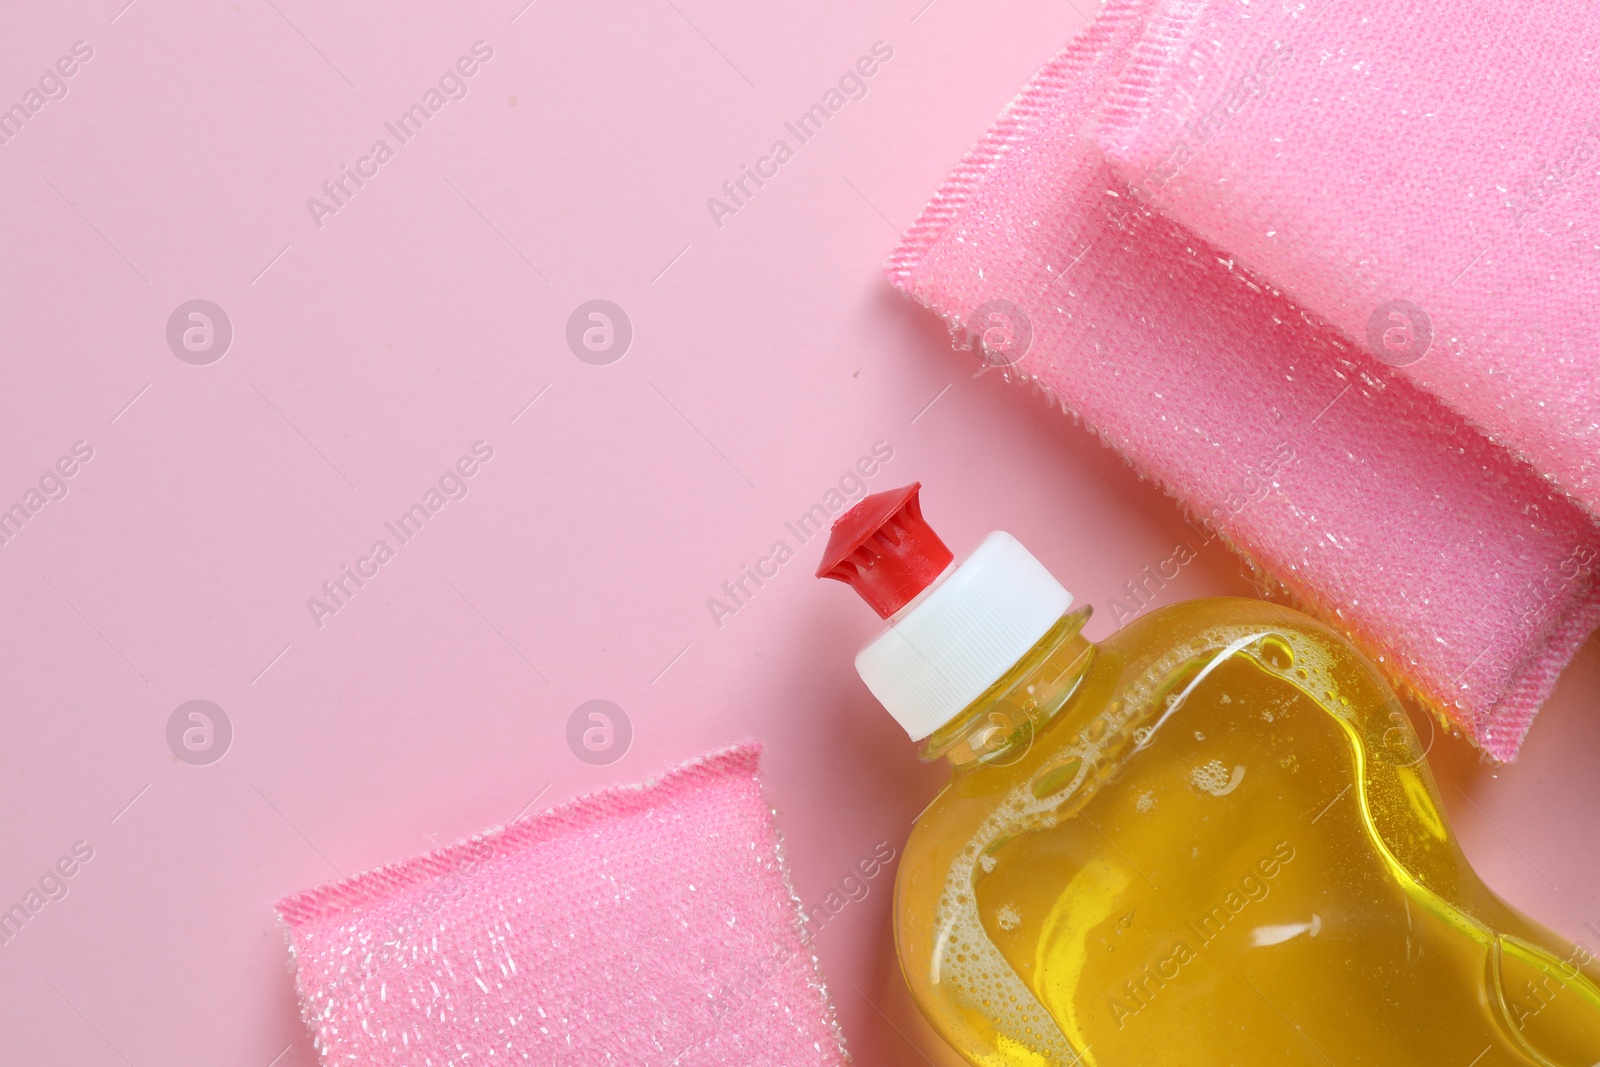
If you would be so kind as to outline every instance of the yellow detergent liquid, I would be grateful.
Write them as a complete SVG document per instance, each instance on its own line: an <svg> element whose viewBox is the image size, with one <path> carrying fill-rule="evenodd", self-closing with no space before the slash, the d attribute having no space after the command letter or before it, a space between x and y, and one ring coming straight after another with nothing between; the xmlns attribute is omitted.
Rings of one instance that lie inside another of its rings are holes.
<svg viewBox="0 0 1600 1067"><path fill-rule="evenodd" d="M1346 639L1304 614L1262 601L1228 598L1192 601L1151 612L1095 645L1080 635L1088 615L1009 534L992 534L960 565L921 519L915 486L869 497L838 522L820 574L849 581L890 623L856 660L865 681L932 759L949 759L953 778L918 820L904 851L896 887L896 939L904 977L927 1020L969 1062L986 1067L1084 1065L1483 1067L1600 1065L1600 968L1589 948L1569 943L1500 901L1473 873L1453 836L1413 727L1388 683Z"/></svg>

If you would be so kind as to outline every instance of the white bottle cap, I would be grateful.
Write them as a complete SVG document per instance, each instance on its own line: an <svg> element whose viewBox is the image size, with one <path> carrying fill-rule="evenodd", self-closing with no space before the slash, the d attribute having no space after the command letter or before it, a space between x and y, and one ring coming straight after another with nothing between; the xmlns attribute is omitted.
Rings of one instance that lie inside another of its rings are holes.
<svg viewBox="0 0 1600 1067"><path fill-rule="evenodd" d="M1072 596L1010 533L991 532L963 562L949 566L937 580L889 618L887 629L861 649L856 658L857 670L867 686L913 739L920 741L950 721L1012 667L1059 621L1071 604Z"/></svg>

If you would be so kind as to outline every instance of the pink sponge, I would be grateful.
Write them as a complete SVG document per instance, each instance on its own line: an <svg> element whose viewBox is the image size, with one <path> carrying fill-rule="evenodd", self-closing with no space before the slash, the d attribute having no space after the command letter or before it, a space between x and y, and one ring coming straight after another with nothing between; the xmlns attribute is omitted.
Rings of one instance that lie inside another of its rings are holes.
<svg viewBox="0 0 1600 1067"><path fill-rule="evenodd" d="M801 914L781 863L774 823L756 782L759 746L747 745L718 752L641 785L602 791L433 852L288 898L277 906L290 931L302 1009L325 1065L624 1064L631 1065L843 1065L847 1060L818 969L802 934Z"/></svg>
<svg viewBox="0 0 1600 1067"><path fill-rule="evenodd" d="M1236 547L1280 591L1356 639L1396 681L1450 717L1495 759L1511 760L1561 669L1600 621L1600 534L1590 516L1546 478L1578 491L1600 435L1594 387L1600 367L1592 340L1582 363L1560 360L1558 347L1488 344L1513 338L1501 316L1594 337L1595 225L1497 244L1446 299L1451 274L1430 290L1403 284L1420 261L1405 242L1448 243L1455 273L1481 255L1469 223L1495 184L1477 168L1480 198L1442 199L1443 179L1470 163L1534 167L1576 120L1556 90L1548 108L1519 107L1512 118L1529 136L1491 153L1498 129L1451 102L1461 78L1492 96L1548 74L1538 33L1557 34L1556 61L1579 63L1597 32L1575 2L1541 6L1529 19L1486 19L1470 4L1443 4L1493 63L1451 63L1456 37L1412 30L1416 4L1238 4L1221 0L1108 0L1098 20L1041 70L930 203L888 264L894 285L941 314L990 363L1040 386L1189 509L1199 529ZM1386 345L1394 299L1429 303L1439 347L1408 367L1361 347L1369 315ZM1381 246L1398 282L1359 289L1365 304L1334 307L1321 270ZM1434 77L1439 99L1392 94L1371 69L1423 71ZM1471 406L1432 388L1432 377L1477 369L1484 385ZM1562 202L1525 221L1528 227L1590 217L1593 207ZM1551 455L1551 440L1571 462L1535 470L1522 457ZM1376 123L1376 98L1389 108L1368 137L1331 123ZM1426 150L1448 113L1451 152ZM1275 78L1259 99L1243 71ZM1515 26L1522 51L1489 43ZM1167 107L1208 123L1158 122ZM1472 424L1489 407L1506 416L1504 424ZM1390 158L1413 161L1399 176L1383 176ZM1600 91L1573 76L1572 99ZM1545 412L1536 440L1526 418ZM1294 303L1288 285L1318 305Z"/></svg>

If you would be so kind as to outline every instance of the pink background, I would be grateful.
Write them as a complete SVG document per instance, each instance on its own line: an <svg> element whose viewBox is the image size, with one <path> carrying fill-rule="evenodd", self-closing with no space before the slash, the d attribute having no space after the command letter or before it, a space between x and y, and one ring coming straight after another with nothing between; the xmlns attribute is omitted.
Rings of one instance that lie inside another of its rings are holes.
<svg viewBox="0 0 1600 1067"><path fill-rule="evenodd" d="M9 907L80 839L95 855L0 953L0 1053L8 1063L96 1065L206 1062L297 1067L314 1063L271 904L284 894L430 847L596 787L630 780L742 737L759 737L797 892L815 905L880 839L896 846L940 782L857 682L850 658L877 620L842 587L810 579L821 544L808 544L719 629L705 602L758 558L878 440L895 450L871 489L924 480L925 511L959 554L991 528L1012 530L1111 626L1105 601L1189 534L1172 505L1067 419L952 349L941 327L890 293L877 266L945 173L1040 62L1084 22L1070 5L828 1L796 10L696 0L360 5L102 0L0 14L0 105L19 99L79 39L95 54L0 152L0 292L8 322L0 410L0 507L10 507L79 439L95 453L0 552L0 667L5 677L0 907ZM1522 763L1493 775L1460 740L1440 736L1431 757L1464 847L1500 893L1574 939L1600 920L1597 749L1600 648L1591 640L1532 730ZM889 936L891 872L821 929L816 942L852 1052L866 1065L943 1060L901 988ZM319 631L305 602L374 541L479 439L495 457ZM305 205L479 39L494 57L319 230ZM720 229L705 201L758 157L880 39L894 57ZM609 366L580 362L564 341L568 315L594 297L623 306L635 329L631 349ZM597 697L619 703L635 731L630 751L606 767L580 762L565 741L572 709ZM224 708L235 736L219 763L191 767L167 749L167 717L197 697ZM222 360L193 367L167 348L167 316L194 297L220 304L235 332ZM1170 599L1249 591L1232 556L1211 546L1165 592Z"/></svg>

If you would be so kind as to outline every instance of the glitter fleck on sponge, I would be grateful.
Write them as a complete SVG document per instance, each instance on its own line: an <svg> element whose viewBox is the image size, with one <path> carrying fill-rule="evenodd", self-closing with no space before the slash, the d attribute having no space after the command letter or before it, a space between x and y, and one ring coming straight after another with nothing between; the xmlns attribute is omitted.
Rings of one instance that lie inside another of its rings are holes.
<svg viewBox="0 0 1600 1067"><path fill-rule="evenodd" d="M302 1010L325 1067L457 1066L484 1064L771 1065L837 1067L848 1059L782 863L774 820L756 781L760 747L751 743L711 754L637 786L603 790L444 848L287 898L277 908L289 929Z"/></svg>

